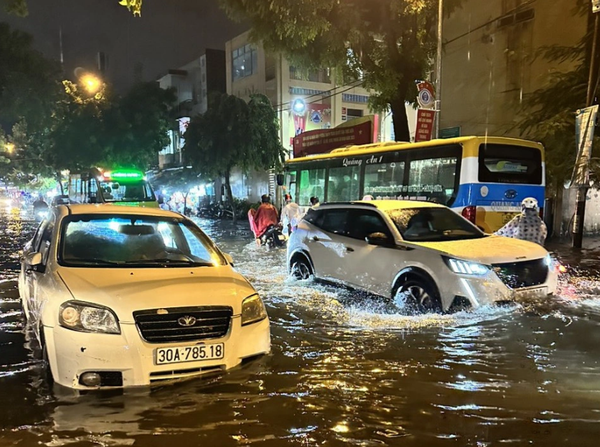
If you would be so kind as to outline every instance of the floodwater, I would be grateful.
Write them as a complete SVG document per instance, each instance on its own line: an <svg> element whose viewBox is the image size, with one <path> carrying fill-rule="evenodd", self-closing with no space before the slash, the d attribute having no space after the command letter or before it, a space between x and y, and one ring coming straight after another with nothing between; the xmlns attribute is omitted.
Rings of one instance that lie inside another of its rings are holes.
<svg viewBox="0 0 600 447"><path fill-rule="evenodd" d="M587 270L576 272L561 286L561 296L546 303L524 307L517 305L446 315L408 317L388 313L375 300L308 281L296 281L286 278L283 250L268 252L255 245L246 227L211 221L198 221L226 252L231 253L239 270L256 286L266 303L272 324L272 354L240 369L209 379L198 378L129 391L76 393L47 385L38 349L29 346L29 335L22 316L15 282L18 266L18 251L36 227L16 210L0 212L0 416L0 446L244 446L495 446L499 445L578 446L596 445L600 424L600 284L593 276L594 263L583 263L597 255L565 250L561 255L575 263L581 262Z"/></svg>

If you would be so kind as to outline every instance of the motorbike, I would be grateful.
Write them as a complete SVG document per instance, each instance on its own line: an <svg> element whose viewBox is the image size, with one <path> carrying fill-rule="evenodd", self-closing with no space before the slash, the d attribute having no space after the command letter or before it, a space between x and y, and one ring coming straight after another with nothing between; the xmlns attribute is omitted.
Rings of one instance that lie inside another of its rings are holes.
<svg viewBox="0 0 600 447"><path fill-rule="evenodd" d="M281 223L277 225L270 225L266 231L261 235L259 239L262 245L268 248L277 248L286 246L286 237L283 235Z"/></svg>

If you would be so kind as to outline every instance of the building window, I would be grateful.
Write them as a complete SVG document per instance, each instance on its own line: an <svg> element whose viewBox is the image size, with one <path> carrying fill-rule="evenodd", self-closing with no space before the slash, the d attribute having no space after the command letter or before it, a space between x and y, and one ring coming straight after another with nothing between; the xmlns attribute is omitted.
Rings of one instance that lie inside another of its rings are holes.
<svg viewBox="0 0 600 447"><path fill-rule="evenodd" d="M251 75L257 72L257 50L248 44L232 51L232 80L234 81Z"/></svg>
<svg viewBox="0 0 600 447"><path fill-rule="evenodd" d="M331 83L330 73L330 69L318 69L304 70L297 67L291 66L289 67L290 75L290 79L294 80L298 80L314 82L327 83Z"/></svg>

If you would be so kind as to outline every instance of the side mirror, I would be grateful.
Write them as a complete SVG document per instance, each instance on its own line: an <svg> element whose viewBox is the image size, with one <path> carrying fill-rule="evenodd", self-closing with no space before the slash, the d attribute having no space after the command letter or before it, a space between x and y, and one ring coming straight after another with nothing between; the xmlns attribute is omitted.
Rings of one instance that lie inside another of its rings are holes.
<svg viewBox="0 0 600 447"><path fill-rule="evenodd" d="M376 232L370 234L365 237L365 241L371 245L386 246L392 246L394 243L387 235L381 232Z"/></svg>
<svg viewBox="0 0 600 447"><path fill-rule="evenodd" d="M232 266L234 265L232 256L228 253L224 253L224 256L228 263L232 265Z"/></svg>
<svg viewBox="0 0 600 447"><path fill-rule="evenodd" d="M25 257L25 262L28 266L33 267L37 266L41 264L42 264L42 254L38 252L34 252L27 254Z"/></svg>

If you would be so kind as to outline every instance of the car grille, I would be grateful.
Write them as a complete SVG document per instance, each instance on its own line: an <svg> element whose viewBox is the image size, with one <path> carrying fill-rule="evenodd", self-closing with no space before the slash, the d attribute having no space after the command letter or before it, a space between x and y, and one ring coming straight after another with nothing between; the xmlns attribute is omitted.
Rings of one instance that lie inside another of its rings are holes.
<svg viewBox="0 0 600 447"><path fill-rule="evenodd" d="M493 269L501 280L509 287L513 289L534 286L542 284L546 281L548 274L548 267L544 259L511 263L496 264L492 265Z"/></svg>
<svg viewBox="0 0 600 447"><path fill-rule="evenodd" d="M143 339L151 343L161 343L190 341L219 338L224 336L228 332L233 311L231 307L223 306L204 306L202 307L192 307L165 309L157 309L138 311L133 313L136 324Z"/></svg>

